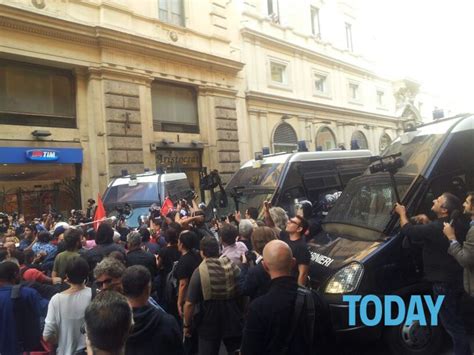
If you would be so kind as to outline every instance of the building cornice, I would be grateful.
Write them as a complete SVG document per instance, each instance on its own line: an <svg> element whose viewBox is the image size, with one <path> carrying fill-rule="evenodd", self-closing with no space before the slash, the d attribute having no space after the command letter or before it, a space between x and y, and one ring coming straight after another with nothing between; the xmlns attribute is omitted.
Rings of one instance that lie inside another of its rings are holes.
<svg viewBox="0 0 474 355"><path fill-rule="evenodd" d="M11 29L17 31L30 33L41 36L63 40L100 48L109 47L121 49L129 52L148 55L181 63L195 65L213 71L227 72L235 75L243 68L244 63L215 55L185 48L156 40L100 26L91 26L77 23L0 4L0 27Z"/></svg>
<svg viewBox="0 0 474 355"><path fill-rule="evenodd" d="M246 94L246 98L248 105L248 112L261 111L257 105L253 105L250 101L261 102L266 104L270 103L280 105L287 105L293 108L305 109L317 111L322 111L343 116L345 116L376 120L382 123L397 124L399 123L399 119L393 116L385 115L363 111L328 105L305 100L288 98L281 96L251 91L247 91Z"/></svg>
<svg viewBox="0 0 474 355"><path fill-rule="evenodd" d="M378 76L372 71L355 65L324 54L315 52L306 48L260 32L247 27L240 30L243 38L253 39L258 40L262 43L281 48L289 52L298 54L317 61L325 63L332 66L336 65L349 71L355 72L363 75L378 78Z"/></svg>

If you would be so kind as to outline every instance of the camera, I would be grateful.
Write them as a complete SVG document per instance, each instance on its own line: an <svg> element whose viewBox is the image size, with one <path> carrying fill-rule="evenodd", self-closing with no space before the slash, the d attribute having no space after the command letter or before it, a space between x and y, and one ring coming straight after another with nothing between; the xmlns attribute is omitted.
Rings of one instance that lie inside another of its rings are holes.
<svg viewBox="0 0 474 355"><path fill-rule="evenodd" d="M404 161L400 157L402 153L398 153L384 157L375 157L373 161L376 161L369 166L370 173L373 174L380 172L388 172L394 175L398 170L404 166Z"/></svg>

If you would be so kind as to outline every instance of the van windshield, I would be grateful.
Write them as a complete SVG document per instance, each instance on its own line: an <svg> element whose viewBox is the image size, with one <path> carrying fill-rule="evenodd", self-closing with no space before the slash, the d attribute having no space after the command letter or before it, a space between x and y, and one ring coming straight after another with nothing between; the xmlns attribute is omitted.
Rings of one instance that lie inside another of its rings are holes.
<svg viewBox="0 0 474 355"><path fill-rule="evenodd" d="M432 160L432 156L437 153L437 148L439 147L448 127L443 131L439 130L434 132L427 129L432 127L426 126L428 127L422 127L420 131L409 132L396 139L382 154L384 156L401 153L401 158L404 162L404 166L398 170L398 174L412 174L417 175L422 173L428 162ZM414 136L411 140L407 140L407 144L403 142L405 137L410 137L410 134Z"/></svg>
<svg viewBox="0 0 474 355"><path fill-rule="evenodd" d="M234 198L233 191L226 188L226 192L228 204L225 208L219 208L219 217L228 215L235 212L237 209L236 202L235 204L237 198L238 208L241 213L242 219L245 212L249 207L254 207L260 210L263 205L263 202L267 200L271 202L275 189L256 189L238 190L239 194ZM217 201L220 197L220 192L216 192Z"/></svg>
<svg viewBox="0 0 474 355"><path fill-rule="evenodd" d="M275 163L273 164L263 164L259 167L246 167L239 169L231 179L227 185L225 190L232 189L235 187L245 187L245 188L254 186L263 187L271 187L275 188L281 175L283 169L284 163Z"/></svg>
<svg viewBox="0 0 474 355"><path fill-rule="evenodd" d="M388 173L379 173L372 175L366 175L352 180L347 186L343 193L325 219L324 224L338 223L354 225L365 228L381 232L384 230L391 217L391 211L396 202L396 196ZM401 197L403 197L414 177L397 175L396 178L398 191ZM364 235L360 237L364 240Z"/></svg>
<svg viewBox="0 0 474 355"><path fill-rule="evenodd" d="M126 184L109 187L107 193L104 197L104 205L127 203L139 202L146 201L157 201L158 197L158 184L155 182L141 182L134 186L130 186Z"/></svg>

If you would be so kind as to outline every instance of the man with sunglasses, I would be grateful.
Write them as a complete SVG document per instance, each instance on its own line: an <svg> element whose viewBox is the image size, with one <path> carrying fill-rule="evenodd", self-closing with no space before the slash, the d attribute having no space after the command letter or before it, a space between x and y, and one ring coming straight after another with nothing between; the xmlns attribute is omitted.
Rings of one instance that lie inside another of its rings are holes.
<svg viewBox="0 0 474 355"><path fill-rule="evenodd" d="M125 270L125 265L118 260L112 257L106 257L99 263L97 265L94 270L95 284L98 290L102 291L107 290L112 290L117 292L122 293L122 276Z"/></svg>
<svg viewBox="0 0 474 355"><path fill-rule="evenodd" d="M305 286L306 284L308 275L310 260L310 255L304 236L305 233L308 228L308 223L301 215L296 215L288 220L285 231L280 232L280 239L288 244L296 261L296 266L295 266L292 274L297 276L298 285Z"/></svg>

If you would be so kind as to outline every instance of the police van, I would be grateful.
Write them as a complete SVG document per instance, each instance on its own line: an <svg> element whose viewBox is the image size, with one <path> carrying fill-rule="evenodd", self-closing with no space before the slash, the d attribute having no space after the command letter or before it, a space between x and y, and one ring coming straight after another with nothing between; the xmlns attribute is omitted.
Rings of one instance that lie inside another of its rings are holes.
<svg viewBox="0 0 474 355"><path fill-rule="evenodd" d="M363 175L351 180L323 222L323 232L329 241L327 245L310 245L311 254L310 277L312 286L319 289L330 304L333 326L338 334L347 338L364 339L385 337L393 354L433 354L438 352L443 336L441 327L422 326L418 323L389 327L378 326L366 327L359 321L355 326L348 326L348 304L341 300L344 295L353 294L398 295L404 298L431 293L431 286L423 280L423 267L420 248L406 247L400 234L399 217L392 210L398 199L407 207L408 214L412 216L421 213L429 213L433 200L444 192L455 193L463 202L466 192L474 189L474 115L467 114L439 120L418 127L414 130L401 135L383 152L381 159L371 165Z"/></svg>
<svg viewBox="0 0 474 355"><path fill-rule="evenodd" d="M271 201L274 206L280 206L291 214L295 212L295 206L300 200L318 201L324 194L342 190L349 180L363 173L369 164L372 153L368 150L336 150L332 151L300 152L267 155L248 161L234 174L225 187L227 206L218 207L218 215L223 216L239 210L243 214L248 207L261 208L264 201Z"/></svg>
<svg viewBox="0 0 474 355"><path fill-rule="evenodd" d="M124 216L128 226L134 228L138 227L140 216L149 214L149 208L154 202L160 206L168 195L174 201L189 198L192 193L187 177L185 173L164 173L162 174L151 172L141 174L124 176L113 179L109 184L103 196L103 204L109 216Z"/></svg>

